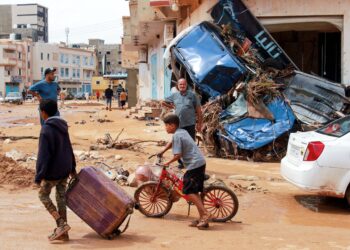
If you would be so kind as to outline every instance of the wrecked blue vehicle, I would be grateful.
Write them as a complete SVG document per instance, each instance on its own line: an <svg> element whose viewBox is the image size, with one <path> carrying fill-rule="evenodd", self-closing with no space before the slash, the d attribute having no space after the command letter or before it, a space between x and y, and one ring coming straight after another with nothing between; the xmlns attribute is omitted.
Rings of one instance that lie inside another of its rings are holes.
<svg viewBox="0 0 350 250"><path fill-rule="evenodd" d="M214 23L204 22L190 28L178 35L167 49L171 55L171 66L174 80L184 76L202 98L204 121L207 125L203 132L204 143L209 152L217 156L223 157L252 159L258 161L268 161L281 159L286 152L289 133L298 130L316 128L344 115L350 111L350 101L345 95L345 89L343 85L331 82L325 79L298 71L297 67L264 27L260 23L241 0L220 0L212 9L211 14ZM248 91L252 82L260 84L264 87L274 89L260 96L253 102L247 100L252 98L252 90ZM237 86L242 84L245 89L237 90ZM232 99L232 94L237 91L241 92ZM277 90L278 95L267 96ZM265 85L266 81L272 85ZM216 122L211 121L216 118Z"/></svg>
<svg viewBox="0 0 350 250"><path fill-rule="evenodd" d="M226 47L221 40L218 27L208 22L203 22L196 26L176 43L172 50L174 57L178 64L184 66L188 75L191 79L193 84L198 88L205 97L212 98L226 93L247 73L247 69L241 60L230 52Z"/></svg>

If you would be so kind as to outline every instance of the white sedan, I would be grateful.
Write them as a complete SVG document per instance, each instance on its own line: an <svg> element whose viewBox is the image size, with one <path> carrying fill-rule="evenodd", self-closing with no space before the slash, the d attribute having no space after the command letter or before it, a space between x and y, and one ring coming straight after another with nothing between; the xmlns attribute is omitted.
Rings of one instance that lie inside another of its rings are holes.
<svg viewBox="0 0 350 250"><path fill-rule="evenodd" d="M286 156L281 160L281 174L286 180L303 189L316 192L322 195L338 197L342 198L346 197L350 205L350 186L349 188L350 179L350 116L348 116L337 120L322 128L311 132L297 132L290 135L287 152Z"/></svg>

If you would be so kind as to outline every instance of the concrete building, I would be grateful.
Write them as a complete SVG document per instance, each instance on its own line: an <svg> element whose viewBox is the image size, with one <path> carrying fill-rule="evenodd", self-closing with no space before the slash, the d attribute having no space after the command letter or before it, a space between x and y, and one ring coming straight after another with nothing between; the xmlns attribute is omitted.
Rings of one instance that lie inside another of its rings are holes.
<svg viewBox="0 0 350 250"><path fill-rule="evenodd" d="M125 69L123 67L122 69L121 53L122 53L120 44L105 44L103 39L89 39L89 46L93 46L96 48L97 58L98 75L100 76L107 75L111 75L121 73L125 73Z"/></svg>
<svg viewBox="0 0 350 250"><path fill-rule="evenodd" d="M35 42L39 41L44 42L48 42L48 10L46 7L36 4L19 4L15 5L0 5L0 38L13 38L9 36L14 36L18 39L22 39L29 38Z"/></svg>
<svg viewBox="0 0 350 250"><path fill-rule="evenodd" d="M80 92L84 92L92 93L91 82L93 75L95 75L96 63L96 56L94 50L67 47L64 43L60 44L56 44L34 43L33 50L33 81L34 83L44 78L43 73L46 67L53 67L57 69L58 82L63 90L67 90L67 92L74 94Z"/></svg>
<svg viewBox="0 0 350 250"><path fill-rule="evenodd" d="M307 73L314 73L327 79L346 84L350 84L350 1L345 1L330 2L325 0L312 0L308 1L298 0L285 1L273 0L242 0L267 29L300 69ZM139 72L138 81L138 96L140 100L151 99L160 99L169 94L170 79L168 71L162 61L162 56L164 48L175 35L191 25L207 20L212 20L210 13L211 9L219 0L193 0L161 1L149 0L145 1L137 0L129 0L130 17L123 17L124 29L124 34L122 47L123 61L133 61L133 54L128 58L128 53L138 51L138 65ZM178 10L171 5L177 4Z"/></svg>
<svg viewBox="0 0 350 250"><path fill-rule="evenodd" d="M28 88L32 81L32 76L31 72L32 66L32 60L31 55L32 45L30 40L21 41L17 41L4 39L0 39L0 94L3 96L10 92L21 92L24 88Z"/></svg>

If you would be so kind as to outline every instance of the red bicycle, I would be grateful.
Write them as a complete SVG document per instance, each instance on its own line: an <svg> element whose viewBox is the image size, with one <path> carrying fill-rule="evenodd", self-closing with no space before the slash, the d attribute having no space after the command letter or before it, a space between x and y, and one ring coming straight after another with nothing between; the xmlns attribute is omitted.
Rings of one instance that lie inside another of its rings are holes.
<svg viewBox="0 0 350 250"><path fill-rule="evenodd" d="M191 204L188 199L188 196L182 193L183 183L182 178L173 173L169 172L165 166L160 164L162 158L158 158L158 162L156 166L162 167L159 179L158 181L150 181L144 183L136 189L134 196L136 203L136 208L143 214L148 217L163 217L171 210L173 203L178 201L180 198L184 198L190 206ZM238 210L239 204L237 197L233 191L225 186L213 183L211 186L205 187L203 192L201 195L204 206L212 216L212 221L217 222L225 222L232 219L236 214ZM153 154L149 159L153 157Z"/></svg>

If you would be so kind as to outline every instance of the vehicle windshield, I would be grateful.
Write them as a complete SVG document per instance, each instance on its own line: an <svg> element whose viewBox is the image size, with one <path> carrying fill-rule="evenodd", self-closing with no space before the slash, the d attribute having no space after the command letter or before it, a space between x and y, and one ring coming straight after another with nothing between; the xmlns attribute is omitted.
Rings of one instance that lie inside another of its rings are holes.
<svg viewBox="0 0 350 250"><path fill-rule="evenodd" d="M15 92L11 92L9 93L8 93L7 97L19 97L20 95L20 94Z"/></svg>
<svg viewBox="0 0 350 250"><path fill-rule="evenodd" d="M350 116L347 116L345 117L332 122L325 126L317 130L316 132L332 136L337 137L341 137L350 132Z"/></svg>

